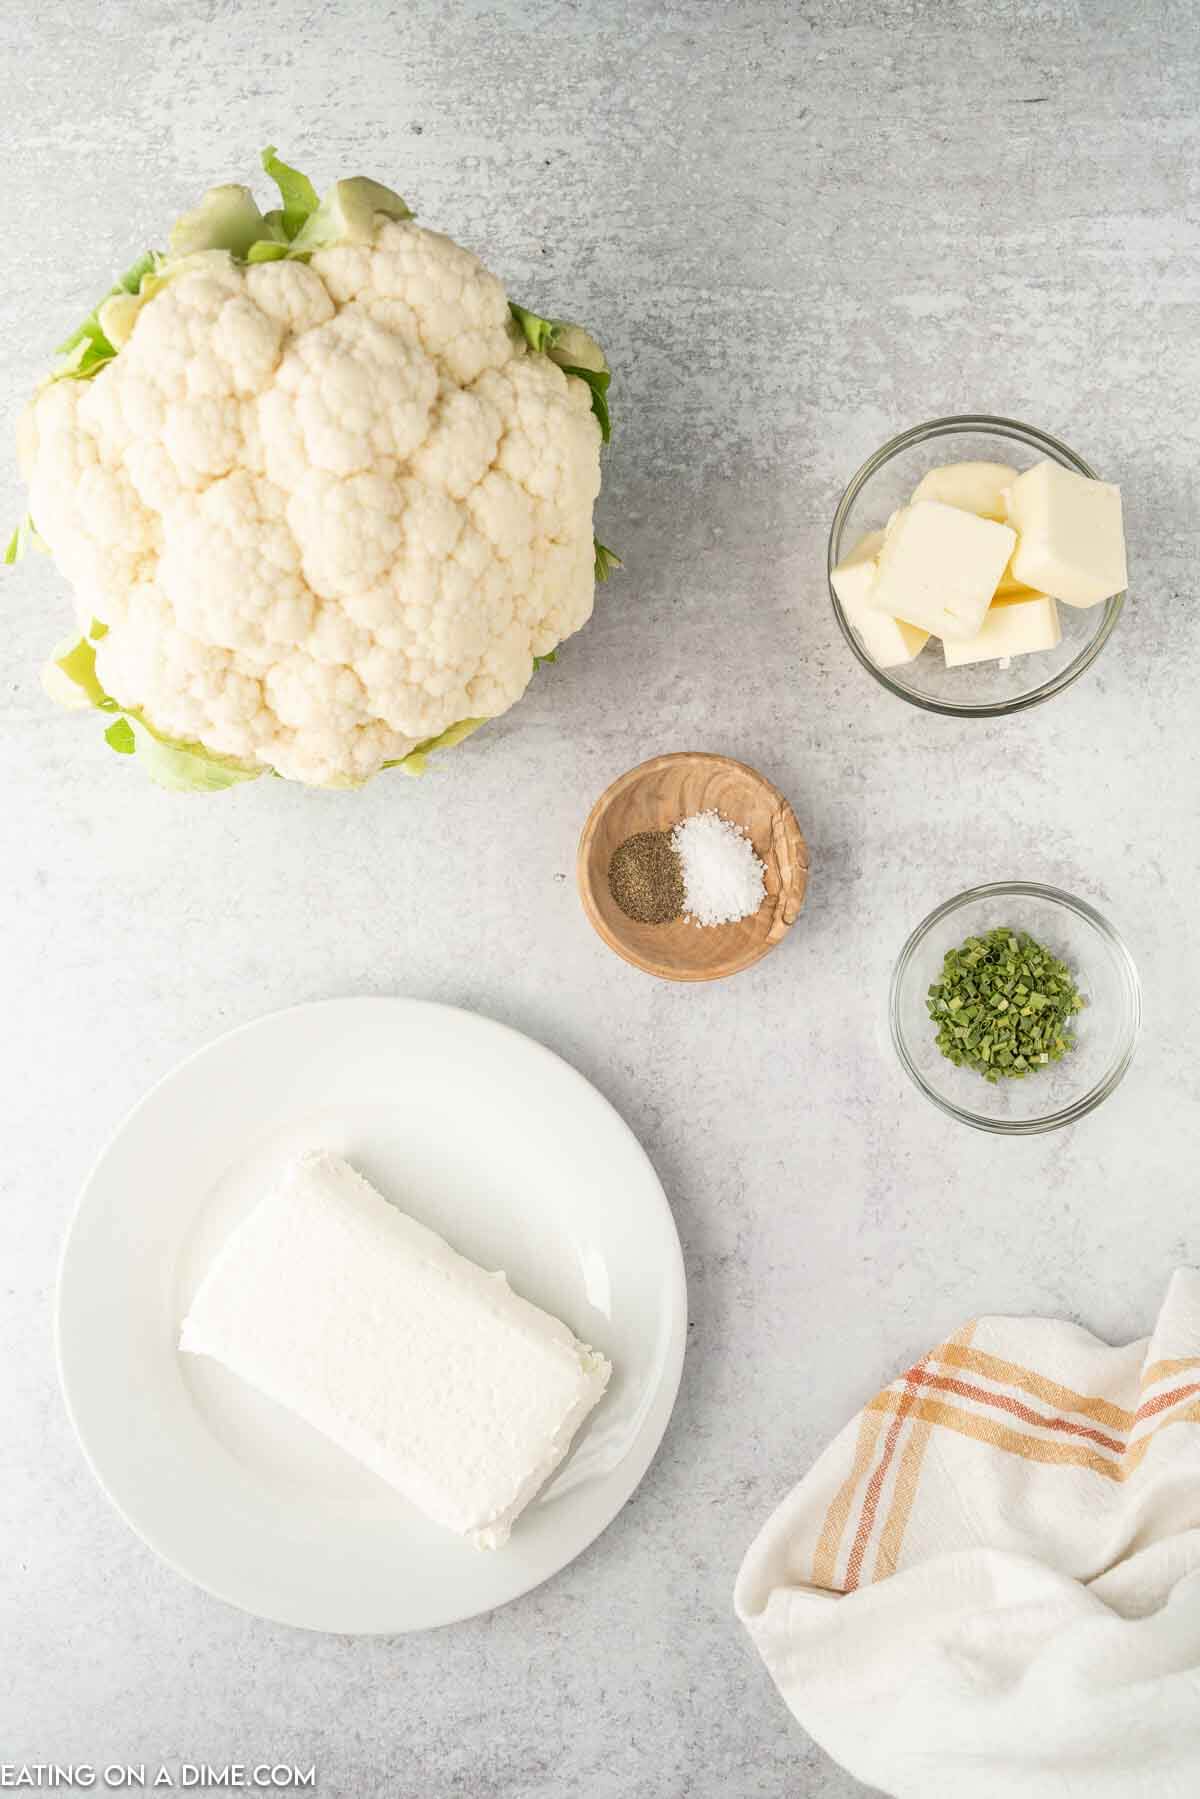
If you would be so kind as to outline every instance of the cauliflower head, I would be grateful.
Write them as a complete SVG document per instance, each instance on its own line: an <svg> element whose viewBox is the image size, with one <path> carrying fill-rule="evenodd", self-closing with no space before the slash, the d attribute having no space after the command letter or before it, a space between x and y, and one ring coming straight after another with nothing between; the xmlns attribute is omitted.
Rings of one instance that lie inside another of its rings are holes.
<svg viewBox="0 0 1200 1799"><path fill-rule="evenodd" d="M420 772L428 751L456 741L519 701L537 664L590 618L595 584L615 559L593 540L592 509L600 487L600 443L608 435L607 364L586 332L511 306L501 282L467 249L415 223L400 197L370 181L339 182L325 200L268 150L263 162L282 188L282 211L261 215L246 188L216 189L174 228L170 254L143 257L65 347L69 358L32 399L19 428L19 453L29 492L29 524L73 588L81 636L54 656L49 684L57 697L115 714L105 736L168 786L213 790L267 771L316 786L357 786L390 765Z"/></svg>

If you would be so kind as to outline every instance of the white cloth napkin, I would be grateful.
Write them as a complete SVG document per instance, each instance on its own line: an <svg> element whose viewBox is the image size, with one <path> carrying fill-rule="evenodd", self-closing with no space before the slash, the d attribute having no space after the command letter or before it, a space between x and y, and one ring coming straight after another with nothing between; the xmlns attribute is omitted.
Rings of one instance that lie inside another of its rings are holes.
<svg viewBox="0 0 1200 1799"><path fill-rule="evenodd" d="M789 1707L809 1733L856 1777L898 1799L1192 1799L1200 1797L1200 1272L1174 1274L1152 1338L1113 1349L1074 1324L1030 1318L984 1318L962 1329L871 1400L776 1511L749 1552L738 1577L735 1605Z"/></svg>

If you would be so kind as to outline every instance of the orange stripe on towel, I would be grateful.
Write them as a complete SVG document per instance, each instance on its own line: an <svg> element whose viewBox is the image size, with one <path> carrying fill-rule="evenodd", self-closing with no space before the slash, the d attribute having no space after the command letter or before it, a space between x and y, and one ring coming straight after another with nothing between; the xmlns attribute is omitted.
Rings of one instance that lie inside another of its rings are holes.
<svg viewBox="0 0 1200 1799"><path fill-rule="evenodd" d="M1149 1365L1143 1372L1140 1384L1143 1389L1154 1384L1159 1380L1184 1372L1200 1368L1200 1357L1185 1357L1183 1358L1165 1359Z"/></svg>
<svg viewBox="0 0 1200 1799"><path fill-rule="evenodd" d="M930 1396L919 1397L913 1405L911 1387L902 1393L887 1389L870 1402L870 1408L878 1412L898 1414L903 1405L908 1416L933 1425L938 1425L1025 1459L1051 1464L1084 1467L1112 1481L1124 1482L1136 1472L1154 1439L1162 1432L1179 1423L1200 1423L1200 1403L1163 1419L1117 1459L1102 1454L1071 1438L1034 1438L993 1418L984 1417Z"/></svg>
<svg viewBox="0 0 1200 1799"><path fill-rule="evenodd" d="M812 1581L815 1587L836 1591L836 1570L842 1539L856 1493L867 1471L882 1425L880 1412L867 1409L861 1414L859 1434L851 1470L830 1504L813 1558Z"/></svg>
<svg viewBox="0 0 1200 1799"><path fill-rule="evenodd" d="M1059 1409L1077 1413L1116 1432L1128 1432L1134 1420L1134 1414L1102 1397L1085 1395L1022 1366L974 1348L959 1349L952 1342L943 1354L935 1358L948 1366L960 1368L1016 1389Z"/></svg>
<svg viewBox="0 0 1200 1799"><path fill-rule="evenodd" d="M1117 1454L1124 1453L1125 1444L1122 1439L1108 1435L1092 1427L1061 1416L1046 1417L1008 1394L995 1392L955 1378L914 1370L906 1378L910 1381L1003 1410L1024 1422L1086 1439Z"/></svg>
<svg viewBox="0 0 1200 1799"><path fill-rule="evenodd" d="M850 1592L857 1588L870 1535L874 1525L884 1482L906 1418L916 1403L919 1390L913 1378L921 1371L914 1367L904 1376L905 1386L897 1401L894 1418L886 1436L881 1456L868 1482L858 1526L848 1560L843 1591Z"/></svg>
<svg viewBox="0 0 1200 1799"><path fill-rule="evenodd" d="M1155 1396L1153 1399L1143 1402L1135 1416L1135 1420L1139 1422L1145 1418L1155 1416L1185 1398L1200 1392L1200 1383L1192 1383Z"/></svg>
<svg viewBox="0 0 1200 1799"><path fill-rule="evenodd" d="M872 1582L887 1578L897 1570L905 1533L918 1488L921 1469L933 1428L925 1421L917 1420L912 1423L898 1469L891 1507L881 1533L871 1578ZM970 1342L976 1326L972 1320L929 1357L927 1361L937 1360L952 1348L965 1348Z"/></svg>

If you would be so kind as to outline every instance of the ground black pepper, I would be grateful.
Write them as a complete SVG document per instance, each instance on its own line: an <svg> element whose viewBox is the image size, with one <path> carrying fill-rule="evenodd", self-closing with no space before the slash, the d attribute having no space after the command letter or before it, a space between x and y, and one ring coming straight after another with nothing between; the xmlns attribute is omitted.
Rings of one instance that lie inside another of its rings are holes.
<svg viewBox="0 0 1200 1799"><path fill-rule="evenodd" d="M681 862L668 831L636 833L620 844L611 857L608 873L610 891L619 906L632 920L650 924L668 922L680 916L684 901L684 886Z"/></svg>

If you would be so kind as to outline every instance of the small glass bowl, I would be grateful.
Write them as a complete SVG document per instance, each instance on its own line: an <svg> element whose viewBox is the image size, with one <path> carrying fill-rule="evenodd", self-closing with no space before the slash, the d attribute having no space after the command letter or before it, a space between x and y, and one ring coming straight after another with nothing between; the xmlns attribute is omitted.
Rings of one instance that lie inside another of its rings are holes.
<svg viewBox="0 0 1200 1799"><path fill-rule="evenodd" d="M1037 705L1070 686L1095 660L1117 624L1126 596L1121 593L1091 608L1058 607L1063 639L1055 649L1011 658L1008 668L995 661L946 668L938 641L932 637L915 661L883 671L872 660L847 619L830 580L829 591L838 625L858 661L886 690L927 711L963 717L996 717ZM1093 479L1095 471L1065 444L1037 429L1012 420L984 415L964 415L934 420L908 430L885 444L854 475L838 504L829 538L828 567L830 573L867 532L883 527L894 510L906 502L927 470L950 462L976 460L1009 463L1020 471L1046 458Z"/></svg>
<svg viewBox="0 0 1200 1799"><path fill-rule="evenodd" d="M1004 882L975 887L945 902L922 921L905 944L892 977L889 1006L891 1036L902 1067L922 1093L945 1113L975 1128L1008 1135L1032 1135L1074 1122L1098 1106L1120 1083L1132 1059L1140 1027L1141 1009L1140 984L1133 960L1116 930L1091 906L1052 887L1034 883ZM926 1007L928 988L939 977L946 951L999 926L1027 932L1069 967L1087 1004L1074 1020L1075 1048L1024 1079L1002 1079L993 1085L972 1068L955 1066L937 1049L935 1028Z"/></svg>

